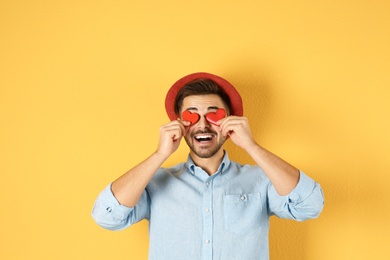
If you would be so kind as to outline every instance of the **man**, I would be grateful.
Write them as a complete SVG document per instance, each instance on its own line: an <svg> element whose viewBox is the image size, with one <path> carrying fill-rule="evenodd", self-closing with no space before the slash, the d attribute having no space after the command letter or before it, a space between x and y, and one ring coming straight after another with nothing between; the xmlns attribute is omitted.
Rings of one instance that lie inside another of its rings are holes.
<svg viewBox="0 0 390 260"><path fill-rule="evenodd" d="M149 259L176 260L197 260L201 259L244 260L269 259L268 236L270 215L301 221L318 216L323 208L323 197L321 187L305 174L257 144L252 136L248 121L243 115L243 109L240 95L232 85L221 77L207 73L195 73L184 77L175 83L168 92L165 104L166 110L171 122L161 127L158 148L152 155L116 180L104 189L97 199L92 213L96 222L103 227L112 230L123 229L143 219L149 220ZM227 138L250 154L257 166L242 165L229 160L228 154L222 147ZM191 149L187 161L171 168L161 168L162 164L178 147L183 137Z"/></svg>

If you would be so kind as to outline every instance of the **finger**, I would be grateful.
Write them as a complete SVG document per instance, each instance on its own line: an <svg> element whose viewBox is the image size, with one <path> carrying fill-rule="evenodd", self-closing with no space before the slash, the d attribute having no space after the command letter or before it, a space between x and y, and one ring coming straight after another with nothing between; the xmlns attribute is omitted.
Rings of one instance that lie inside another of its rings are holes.
<svg viewBox="0 0 390 260"><path fill-rule="evenodd" d="M221 128L222 127L227 127L229 125L236 125L236 127L248 128L248 122L247 118L243 117L234 117L222 122Z"/></svg>
<svg viewBox="0 0 390 260"><path fill-rule="evenodd" d="M229 135L233 133L235 133L239 135L245 134L249 134L250 132L247 120L246 118L238 118L238 119L227 121L229 122L224 123L223 127L222 128L222 133L225 135Z"/></svg>
<svg viewBox="0 0 390 260"><path fill-rule="evenodd" d="M237 128L238 128L236 124L230 124L226 126L222 129L222 135L226 137L226 136L230 136L232 133L236 133L237 132Z"/></svg>
<svg viewBox="0 0 390 260"><path fill-rule="evenodd" d="M166 125L168 126L174 127L176 126L180 126L178 127L185 129L183 128L190 124L190 122L188 121L177 119L178 120L171 121L171 122Z"/></svg>
<svg viewBox="0 0 390 260"><path fill-rule="evenodd" d="M238 117L235 117L231 116L222 120L220 126L222 132L224 136L228 135L229 132L235 131L238 126L240 125L241 121L242 120Z"/></svg>
<svg viewBox="0 0 390 260"><path fill-rule="evenodd" d="M192 123L190 121L184 120L179 120L181 119L177 120L182 123L185 127L191 126Z"/></svg>
<svg viewBox="0 0 390 260"><path fill-rule="evenodd" d="M227 117L226 117L217 122L221 128L225 127L228 124L236 122L238 120L240 120L240 117L234 116L229 116Z"/></svg>
<svg viewBox="0 0 390 260"><path fill-rule="evenodd" d="M172 121L171 123L167 125L166 131L169 132L170 137L174 140L175 140L179 139L185 135L186 131L186 129L182 122L180 121L174 120L176 121Z"/></svg>

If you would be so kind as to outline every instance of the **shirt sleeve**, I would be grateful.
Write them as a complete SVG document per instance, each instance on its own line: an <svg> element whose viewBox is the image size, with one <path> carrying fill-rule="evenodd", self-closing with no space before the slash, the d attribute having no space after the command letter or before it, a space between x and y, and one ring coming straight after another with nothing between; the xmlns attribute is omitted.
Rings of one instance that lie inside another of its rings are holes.
<svg viewBox="0 0 390 260"><path fill-rule="evenodd" d="M143 219L148 217L149 211L149 197L146 190L143 193L139 201L136 206L131 208L120 204L113 194L111 190L111 183L100 193L95 202L93 208L92 212L92 216L96 223L102 227L109 230L120 230L130 226L131 225L138 222Z"/></svg>
<svg viewBox="0 0 390 260"><path fill-rule="evenodd" d="M303 221L309 219L318 217L322 210L324 205L324 199L323 192L319 184L302 172L300 170L300 178L298 183L291 193L285 196L280 196L272 185L269 186L268 191L268 200L269 210L271 215L275 215L281 218L285 218L292 219L299 221Z"/></svg>

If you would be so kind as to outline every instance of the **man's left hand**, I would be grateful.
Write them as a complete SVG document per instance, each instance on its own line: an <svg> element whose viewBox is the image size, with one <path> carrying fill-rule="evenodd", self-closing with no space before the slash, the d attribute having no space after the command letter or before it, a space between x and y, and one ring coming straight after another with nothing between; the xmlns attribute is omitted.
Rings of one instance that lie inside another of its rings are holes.
<svg viewBox="0 0 390 260"><path fill-rule="evenodd" d="M246 117L229 116L224 119L220 123L221 132L223 136L229 136L234 143L239 146L245 150L249 149L251 146L256 145L256 143L252 135L250 127L248 121Z"/></svg>

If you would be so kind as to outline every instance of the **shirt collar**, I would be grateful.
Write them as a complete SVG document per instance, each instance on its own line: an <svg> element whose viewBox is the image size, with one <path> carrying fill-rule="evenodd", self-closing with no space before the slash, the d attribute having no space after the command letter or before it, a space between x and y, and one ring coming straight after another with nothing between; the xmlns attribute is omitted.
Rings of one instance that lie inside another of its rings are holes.
<svg viewBox="0 0 390 260"><path fill-rule="evenodd" d="M217 171L217 173L219 173L224 174L230 166L231 162L229 158L228 154L226 150L224 150L224 156L222 161ZM190 173L194 175L195 173L195 168L197 167L194 163L190 155L189 154L187 160L185 164Z"/></svg>

